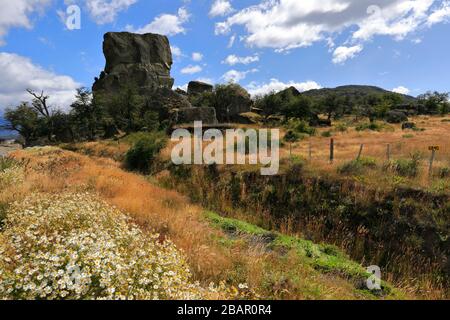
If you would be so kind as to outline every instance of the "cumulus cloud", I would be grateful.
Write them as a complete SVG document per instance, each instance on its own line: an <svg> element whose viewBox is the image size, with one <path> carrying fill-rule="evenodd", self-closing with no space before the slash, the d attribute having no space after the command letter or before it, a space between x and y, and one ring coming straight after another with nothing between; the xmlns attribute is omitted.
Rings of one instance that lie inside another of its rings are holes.
<svg viewBox="0 0 450 320"><path fill-rule="evenodd" d="M202 67L198 65L190 65L186 67L180 70L182 71L179 71L183 74L193 74L198 73L202 71Z"/></svg>
<svg viewBox="0 0 450 320"><path fill-rule="evenodd" d="M179 58L183 56L183 54L180 48L176 46L172 45L170 46L172 54L175 58Z"/></svg>
<svg viewBox="0 0 450 320"><path fill-rule="evenodd" d="M341 64L348 60L353 58L364 49L362 45L357 45L352 47L347 47L343 46L336 48L333 53L333 60L332 58L333 63L337 64Z"/></svg>
<svg viewBox="0 0 450 320"><path fill-rule="evenodd" d="M192 55L192 60L196 62L198 62L202 61L204 56L203 55L203 54L198 52L194 52Z"/></svg>
<svg viewBox="0 0 450 320"><path fill-rule="evenodd" d="M403 39L427 24L441 22L448 14L448 4L435 11L438 0L308 0L301 1L295 0L281 0L277 1L263 0L258 4L249 6L233 14L223 21L216 24L215 29L216 34L228 34L237 26L242 26L244 30L243 41L250 46L262 48L272 48L278 51L290 50L296 48L310 46L319 41L324 41L340 34L344 31L348 31L350 35L347 40L352 46L362 43L380 35L389 36L397 40Z"/></svg>
<svg viewBox="0 0 450 320"><path fill-rule="evenodd" d="M32 23L30 20L30 16L35 13L44 10L51 1L52 0L15 0L13 1L2 1L1 5L0 16L0 45L4 45L4 38L8 32L12 28L25 28L32 29Z"/></svg>
<svg viewBox="0 0 450 320"><path fill-rule="evenodd" d="M242 64L246 65L254 62L258 62L259 60L259 56L257 55L242 57L241 57L234 55L230 55L221 63L225 64L229 64L227 65L233 66L237 64Z"/></svg>
<svg viewBox="0 0 450 320"><path fill-rule="evenodd" d="M290 87L295 87L298 91L302 92L310 90L323 88L316 82L312 81L300 82L290 81L286 83L282 82L277 79L271 79L269 83L259 84L254 82L249 84L247 88L249 92L252 96L259 96L267 94L273 92L277 92L281 91Z"/></svg>
<svg viewBox="0 0 450 320"><path fill-rule="evenodd" d="M223 16L225 16L231 14L234 10L232 6L230 1L224 0L215 0L211 7L209 14L210 17Z"/></svg>
<svg viewBox="0 0 450 320"><path fill-rule="evenodd" d="M433 12L428 18L427 25L431 26L438 23L445 22L450 18L450 1L444 1L442 5L442 6L435 10Z"/></svg>
<svg viewBox="0 0 450 320"><path fill-rule="evenodd" d="M147 33L154 33L166 35L171 36L182 33L186 33L186 29L183 25L189 21L190 15L186 8L180 8L176 15L170 14L163 14L157 17L150 23L140 28L135 29L133 26L129 25L126 28L128 31L142 34Z"/></svg>
<svg viewBox="0 0 450 320"><path fill-rule="evenodd" d="M126 10L130 6L136 3L138 1L136 0L86 0L86 6L92 19L98 24L102 24L111 23L115 21L117 16L119 12Z"/></svg>
<svg viewBox="0 0 450 320"><path fill-rule="evenodd" d="M397 87L391 90L393 91L393 92L401 94L408 95L410 92L411 91L407 88L403 86L398 86L400 87Z"/></svg>
<svg viewBox="0 0 450 320"><path fill-rule="evenodd" d="M221 78L226 82L229 82L238 83L246 78L248 74L258 72L258 70L256 69L252 69L250 70L244 71L230 70L224 74Z"/></svg>
<svg viewBox="0 0 450 320"><path fill-rule="evenodd" d="M0 112L3 112L5 108L17 105L23 101L30 101L30 96L25 92L28 88L39 92L42 90L50 96L49 102L53 105L63 107L67 107L73 102L76 91L81 85L69 76L59 75L40 66L35 64L28 58L12 53L0 52L0 70L3 70L0 74Z"/></svg>

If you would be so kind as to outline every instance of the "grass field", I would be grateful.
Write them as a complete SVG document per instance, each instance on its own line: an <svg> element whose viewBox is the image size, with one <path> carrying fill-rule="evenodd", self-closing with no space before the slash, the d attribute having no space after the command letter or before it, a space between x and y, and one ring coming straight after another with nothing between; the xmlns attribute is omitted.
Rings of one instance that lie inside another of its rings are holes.
<svg viewBox="0 0 450 320"><path fill-rule="evenodd" d="M319 245L293 237L275 236L269 243L265 234L271 234L255 226L232 220L223 220L218 216L190 203L186 198L175 192L161 188L151 183L146 177L123 171L118 163L110 159L90 157L55 148L36 148L14 152L14 158L25 166L21 184L15 183L10 187L5 188L0 197L0 202L4 207L13 201L19 201L31 192L50 195L71 192L90 192L128 215L143 231L159 234L159 241L171 240L182 251L193 274L194 280L207 287L211 283L225 283L231 292L229 296L241 295L240 290L231 288L249 288L247 293L241 297L280 299L399 299L407 297L414 297L414 294L393 288L387 284L383 284L383 292L375 294L364 288L366 272L362 266L351 260L337 248L331 246ZM233 230L224 226L236 225Z"/></svg>

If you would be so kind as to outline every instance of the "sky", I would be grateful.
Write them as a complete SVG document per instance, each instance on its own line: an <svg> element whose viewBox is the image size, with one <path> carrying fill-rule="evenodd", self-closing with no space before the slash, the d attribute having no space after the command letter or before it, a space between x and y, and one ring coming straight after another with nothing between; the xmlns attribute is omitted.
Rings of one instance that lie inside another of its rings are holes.
<svg viewBox="0 0 450 320"><path fill-rule="evenodd" d="M175 80L175 87L185 88L190 80L198 80L214 84L233 81L243 85L253 96L294 86L301 91L350 84L376 85L386 89L415 96L430 90L450 91L450 0L207 0L0 0L0 113L7 107L13 106L30 99L24 89L43 90L52 97L50 101L54 106L66 107L72 102L76 88L91 87L95 77L103 70L105 63L102 48L103 34L110 31L150 32L168 35L175 61L171 73Z"/></svg>

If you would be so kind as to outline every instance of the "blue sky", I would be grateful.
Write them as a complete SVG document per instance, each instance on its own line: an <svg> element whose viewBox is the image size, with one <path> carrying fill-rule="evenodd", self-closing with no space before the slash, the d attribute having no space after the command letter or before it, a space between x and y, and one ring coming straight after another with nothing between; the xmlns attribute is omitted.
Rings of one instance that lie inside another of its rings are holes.
<svg viewBox="0 0 450 320"><path fill-rule="evenodd" d="M172 75L176 80L176 86L184 87L190 80L200 79L212 83L237 81L253 94L259 94L293 85L302 90L351 84L368 84L415 95L431 90L450 91L450 47L449 34L450 2L446 0L256 0L144 0L0 0L0 69L0 111L28 98L24 92L25 88L42 89L52 95L54 104L64 106L70 103L75 88L81 86L90 87L103 68L105 63L102 51L102 38L104 33L110 31L157 32L167 34L173 48L174 60ZM69 31L66 24L68 6L76 4L81 10L81 29Z"/></svg>

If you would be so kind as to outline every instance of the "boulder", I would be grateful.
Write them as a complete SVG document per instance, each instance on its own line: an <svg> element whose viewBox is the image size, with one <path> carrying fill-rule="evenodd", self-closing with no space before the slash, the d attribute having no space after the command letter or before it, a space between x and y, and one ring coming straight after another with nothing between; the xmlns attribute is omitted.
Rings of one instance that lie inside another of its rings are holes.
<svg viewBox="0 0 450 320"><path fill-rule="evenodd" d="M391 110L393 111L389 111L386 115L386 121L389 123L400 123L409 121L407 116L404 112L397 110Z"/></svg>
<svg viewBox="0 0 450 320"><path fill-rule="evenodd" d="M198 81L191 81L188 85L188 92L187 90L188 95L196 95L201 94L207 92L213 92L214 87L212 85Z"/></svg>
<svg viewBox="0 0 450 320"><path fill-rule="evenodd" d="M196 121L201 121L205 124L209 124L209 125L218 123L215 109L210 107L201 107L199 108L190 108L178 109L172 110L172 122L176 124L191 124Z"/></svg>
<svg viewBox="0 0 450 320"><path fill-rule="evenodd" d="M137 88L142 95L145 95L153 92L159 88L172 88L174 81L170 76L170 72L173 61L168 38L165 36L154 34L134 34L126 32L112 32L104 34L103 50L106 60L105 70L101 74L96 80L93 86L93 93L101 91L108 93L113 93L122 88L132 86Z"/></svg>

